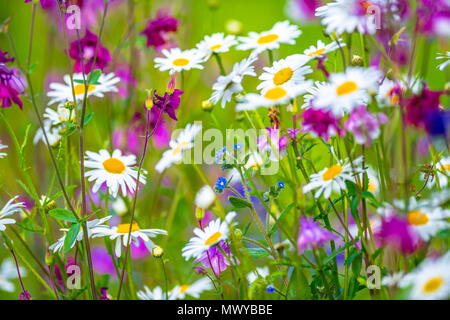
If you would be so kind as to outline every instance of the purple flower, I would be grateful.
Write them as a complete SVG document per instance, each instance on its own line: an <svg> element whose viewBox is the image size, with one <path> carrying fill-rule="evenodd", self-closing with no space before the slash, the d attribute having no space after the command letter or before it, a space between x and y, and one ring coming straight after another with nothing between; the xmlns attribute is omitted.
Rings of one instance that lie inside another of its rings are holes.
<svg viewBox="0 0 450 320"><path fill-rule="evenodd" d="M229 260L233 261L231 254L230 246L222 239L218 244L222 249L221 251L217 246L213 246L203 253L201 257L193 262L201 262L204 268L211 268L215 275L219 275L221 272L225 271L230 264ZM228 258L224 256L222 250L227 254ZM240 263L237 260L236 263Z"/></svg>
<svg viewBox="0 0 450 320"><path fill-rule="evenodd" d="M74 72L82 72L82 61L84 64L84 70L86 74L90 73L92 70L97 68L103 71L107 66L112 59L112 58L108 50L100 44L98 42L98 36L86 29L85 35L82 39L73 41L70 45L69 52L69 56L76 61L74 65ZM96 59L95 66L93 64L97 45L99 45Z"/></svg>
<svg viewBox="0 0 450 320"><path fill-rule="evenodd" d="M323 0L289 0L288 5L286 9L288 15L293 19L299 22L313 20L316 18L315 14L315 10L322 5Z"/></svg>
<svg viewBox="0 0 450 320"><path fill-rule="evenodd" d="M25 86L26 82L25 78L21 75L20 71L15 68L8 68L4 63L12 62L15 58L10 58L8 53L0 51L0 99L1 107L10 107L13 103L18 105L22 109L23 105L19 95L24 94L26 88Z"/></svg>
<svg viewBox="0 0 450 320"><path fill-rule="evenodd" d="M380 123L386 123L388 120L385 114L381 113L377 115L373 114L366 110L366 106L361 106L354 109L351 113L348 119L345 124L345 128L348 132L352 133L355 139L356 143L367 146L369 147L374 139L378 137L380 133Z"/></svg>
<svg viewBox="0 0 450 320"><path fill-rule="evenodd" d="M20 300L32 300L31 296L29 292L29 291L26 290L20 293L19 301Z"/></svg>
<svg viewBox="0 0 450 320"><path fill-rule="evenodd" d="M300 226L301 228L297 243L298 245L298 253L302 254L304 250L312 249L315 246L321 246L325 245L328 241L332 240L337 239L337 236L330 231L320 227L320 223L313 221L313 218L308 219L304 216L301 217Z"/></svg>
<svg viewBox="0 0 450 320"><path fill-rule="evenodd" d="M432 34L438 35L444 37L450 37L450 6L447 0L421 0L421 6L418 2L417 17L418 15L417 24L417 30L422 33L427 34Z"/></svg>
<svg viewBox="0 0 450 320"><path fill-rule="evenodd" d="M103 287L101 288L100 289L100 300L111 300L111 299L108 293L108 287Z"/></svg>
<svg viewBox="0 0 450 320"><path fill-rule="evenodd" d="M156 89L154 92L154 96L153 100L154 106L164 113L168 113L169 117L176 121L178 120L175 113L176 109L178 109L181 100L180 97L184 92L178 89L173 89L175 90L171 93L165 92L164 96L160 96L156 93Z"/></svg>
<svg viewBox="0 0 450 320"><path fill-rule="evenodd" d="M424 88L421 93L414 96L410 98L401 98L400 101L401 106L405 108L406 118L407 123L416 127L425 129L427 116L434 113L439 112L439 104L440 96L445 92L441 91L434 91Z"/></svg>
<svg viewBox="0 0 450 320"><path fill-rule="evenodd" d="M338 134L342 136L344 132L343 130L339 128L339 119L337 118L329 111L318 109L310 108L303 112L302 132L310 132L312 135L322 137L327 142L331 136Z"/></svg>
<svg viewBox="0 0 450 320"><path fill-rule="evenodd" d="M167 12L160 10L158 13L156 19L150 20L147 26L141 33L145 35L147 40L146 42L146 46L149 47L153 46L157 49L166 44L168 39L167 32L176 32L178 25L178 20L171 16Z"/></svg>
<svg viewBox="0 0 450 320"><path fill-rule="evenodd" d="M117 274L111 257L108 253L106 249L102 247L96 247L92 248L92 259L93 267L96 272L100 274L108 274L114 278L117 278Z"/></svg>
<svg viewBox="0 0 450 320"><path fill-rule="evenodd" d="M450 113L449 109L444 111L438 111L427 114L425 118L425 128L428 133L432 136L442 136L447 137L448 135L450 124Z"/></svg>
<svg viewBox="0 0 450 320"><path fill-rule="evenodd" d="M392 248L407 254L413 253L419 246L419 238L405 218L394 215L390 215L390 216L383 218L381 225L380 231L375 235L380 238L382 243Z"/></svg>
<svg viewBox="0 0 450 320"><path fill-rule="evenodd" d="M278 161L278 157L274 151L278 151L280 158L284 155L287 145L288 141L285 136L280 136L280 131L278 127L271 128L266 126L267 136L265 133L257 138L257 144L258 148L261 153L269 151L270 155L270 159L273 161ZM273 150L272 147L276 149L278 150ZM266 138L269 137L270 141Z"/></svg>

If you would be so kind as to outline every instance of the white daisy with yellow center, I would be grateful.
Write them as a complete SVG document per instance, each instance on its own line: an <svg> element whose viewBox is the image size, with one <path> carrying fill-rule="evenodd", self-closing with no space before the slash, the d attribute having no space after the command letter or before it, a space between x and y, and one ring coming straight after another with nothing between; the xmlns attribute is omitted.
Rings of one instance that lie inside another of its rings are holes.
<svg viewBox="0 0 450 320"><path fill-rule="evenodd" d="M450 210L439 207L430 207L419 207L412 210L407 213L407 218L409 223L412 227L419 235L424 241L428 241L434 236L441 231L450 228L450 224L447 220L450 216Z"/></svg>
<svg viewBox="0 0 450 320"><path fill-rule="evenodd" d="M146 286L145 285L143 290L137 292L137 297L141 300L166 300L166 294L161 287L158 286L151 290ZM168 300L175 300L175 296L172 292L174 291L168 293L168 297L167 295Z"/></svg>
<svg viewBox="0 0 450 320"><path fill-rule="evenodd" d="M126 223L111 227L102 227L97 228L92 232L94 233L93 238L107 236L112 240L116 240L115 247L115 253L117 257L120 257L122 253L122 246L126 247L128 243L128 236L130 229L130 223ZM131 226L131 235L130 233L131 241L137 246L139 246L139 239L143 240L148 250L151 252L156 246L154 242L150 239L160 235L166 235L168 234L166 230L158 229L141 229L138 223L134 222Z"/></svg>
<svg viewBox="0 0 450 320"><path fill-rule="evenodd" d="M339 44L335 41L328 44L325 44L322 40L318 40L316 46L312 45L307 49L303 53L306 59L310 60L323 57L324 56L328 53L332 52L338 49L339 49L339 45L344 48L345 44L344 42L343 44L339 38Z"/></svg>
<svg viewBox="0 0 450 320"><path fill-rule="evenodd" d="M6 145L3 145L0 141L0 150L5 149L9 146ZM7 157L7 153L4 153L0 152L0 159L5 157L6 155Z"/></svg>
<svg viewBox="0 0 450 320"><path fill-rule="evenodd" d="M296 25L291 25L288 20L276 23L271 30L265 31L261 33L250 32L247 37L239 37L238 40L242 43L235 47L239 50L253 50L253 53L258 54L266 50L278 49L281 43L295 44L295 39L301 35L301 32Z"/></svg>
<svg viewBox="0 0 450 320"><path fill-rule="evenodd" d="M61 130L63 129L61 125L53 126L51 120L44 120L44 129L46 133L49 144L53 147L57 145L61 140L62 138L62 134ZM40 141L42 141L45 145L46 143L43 131L40 127L36 132L36 134L33 140L33 143L36 144Z"/></svg>
<svg viewBox="0 0 450 320"><path fill-rule="evenodd" d="M340 117L347 113L351 112L355 107L368 104L370 98L370 94L376 92L378 87L378 81L381 77L381 72L373 68L348 67L345 73L339 73L330 75L329 82L318 89L312 102L314 108L330 110L336 116Z"/></svg>
<svg viewBox="0 0 450 320"><path fill-rule="evenodd" d="M262 94L252 93L247 94L239 100L236 106L236 112L254 110L260 107L265 107L267 108L272 106L279 105L287 104L293 99L307 92L307 91L312 85L312 81L306 81L302 83L297 85L285 84L280 86L276 86L266 90Z"/></svg>
<svg viewBox="0 0 450 320"><path fill-rule="evenodd" d="M212 95L209 100L211 103L216 104L222 99L221 104L222 108L225 108L226 103L230 102L233 94L241 92L243 88L241 84L244 76L257 76L252 65L257 59L257 55L250 55L248 58L244 59L240 62L236 63L233 67L232 72L225 76L219 76L216 81L213 85L212 88L214 91Z"/></svg>
<svg viewBox="0 0 450 320"><path fill-rule="evenodd" d="M399 287L406 288L410 287L409 295L409 299L416 300L444 300L450 298L450 254L448 251L445 255L437 259L432 259L430 258L421 263L418 267L408 274L399 282Z"/></svg>
<svg viewBox="0 0 450 320"><path fill-rule="evenodd" d="M345 160L322 170L322 171L315 173L310 176L310 182L303 187L303 193L307 193L313 190L318 189L315 193L315 198L319 198L323 194L325 198L329 198L332 191L339 192L346 189L345 181L350 181L355 182L356 177L353 176L352 165L348 160ZM360 165L363 159L362 157L358 157L357 159L353 160L353 165L355 168L356 173L361 173Z"/></svg>
<svg viewBox="0 0 450 320"><path fill-rule="evenodd" d="M176 139L172 139L169 144L170 149L167 150L163 153L162 157L155 166L155 170L161 173L175 163L179 163L182 159L185 152L190 149L193 148L194 144L193 142L195 137L201 130L201 125L197 123L192 124L188 124L178 135ZM176 132L172 133L175 134Z"/></svg>
<svg viewBox="0 0 450 320"><path fill-rule="evenodd" d="M107 227L104 223L110 220L112 216L108 216L100 219L96 219L89 221L86 222L87 228L88 238L91 238L98 228L103 228ZM64 247L64 243L67 235L63 235L62 237L58 239L58 240L48 248L54 252L56 252L61 251ZM76 238L76 241L74 241L70 248L70 249L74 247L76 243L77 242L81 242L83 239L84 234L83 229L81 227ZM66 228L63 228L59 231L67 232L70 230Z"/></svg>
<svg viewBox="0 0 450 320"><path fill-rule="evenodd" d="M301 55L296 54L280 60L273 63L272 67L267 67L263 68L265 72L260 75L258 78L264 82L258 85L257 90L261 90L263 94L274 87L281 86L291 85L293 86L298 85L305 81L305 75L313 72L312 71L311 67L303 65L308 61Z"/></svg>
<svg viewBox="0 0 450 320"><path fill-rule="evenodd" d="M255 171L260 169L263 166L264 162L262 157L259 153L255 152L251 152L246 163L244 167L247 169L251 169Z"/></svg>
<svg viewBox="0 0 450 320"><path fill-rule="evenodd" d="M158 57L154 59L155 64L155 68L157 68L161 71L165 71L169 70L170 75L171 74L185 70L189 70L193 68L199 69L203 69L203 66L199 63L203 63L203 59L202 55L198 50L194 49L182 51L181 49L177 48L173 48L169 50L171 51L165 49L161 50L164 57Z"/></svg>
<svg viewBox="0 0 450 320"><path fill-rule="evenodd" d="M199 52L200 56L203 56L206 61L213 53L221 53L228 52L232 46L237 45L236 37L233 35L229 35L225 36L223 33L216 33L209 36L205 36L203 40L199 43L196 46Z"/></svg>
<svg viewBox="0 0 450 320"><path fill-rule="evenodd" d="M339 35L345 32L352 34L354 31L365 34L374 34L376 31L375 14L369 14L367 10L371 8L372 4L368 1L354 0L337 0L316 9L316 16L320 17L322 24L326 26L326 32L329 34L333 32L337 33ZM372 9L372 13L376 8Z"/></svg>
<svg viewBox="0 0 450 320"><path fill-rule="evenodd" d="M63 76L64 84L55 82L49 84L51 90L47 94L51 99L47 105L52 105L58 102L58 106L63 106L67 102L73 102L73 93L77 103L82 101L87 90L87 97L94 96L102 98L104 97L104 93L113 92L118 92L118 88L114 85L120 82L120 78L116 77L114 73L110 73L106 75L102 74L98 77L97 83L93 83L86 87L84 83L80 83L76 81L83 81L83 73L73 74L73 88L70 75ZM86 83L88 80L87 75L85 79Z"/></svg>
<svg viewBox="0 0 450 320"><path fill-rule="evenodd" d="M213 289L213 285L210 279L206 278L201 278L203 279L198 280L191 284L187 284L179 285L175 286L171 293L175 299L181 299L179 300L185 299L186 295L190 296L197 299L199 298L201 293L205 291L211 290Z"/></svg>
<svg viewBox="0 0 450 320"><path fill-rule="evenodd" d="M265 267L260 267L256 268L256 270L251 272L247 275L247 279L250 286L256 279L261 278L265 279L270 273L269 269L266 265Z"/></svg>
<svg viewBox="0 0 450 320"><path fill-rule="evenodd" d="M17 196L8 201L5 205L0 211L0 231L4 231L6 229L6 225L9 224L15 224L15 220L11 218L5 218L15 213L20 213L24 206L24 202L16 202L16 199L19 197Z"/></svg>
<svg viewBox="0 0 450 320"><path fill-rule="evenodd" d="M135 193L136 181L139 172L132 167L136 164L136 159L135 155L131 155L123 156L121 151L117 149L111 154L106 150L103 149L96 153L88 151L86 153L85 168L91 168L92 170L87 171L85 175L89 181L95 181L92 190L95 194L104 183L105 183L109 190L109 194L114 198L117 197L119 189L121 189L123 195L126 196L128 192ZM145 185L146 181L145 172L140 174L139 182Z"/></svg>
<svg viewBox="0 0 450 320"><path fill-rule="evenodd" d="M196 236L190 239L188 243L182 250L182 256L187 260L193 257L196 258L200 258L204 252L208 250L212 246L218 243L222 240L228 239L229 232L229 228L232 221L236 214L235 212L231 212L226 215L224 222L219 218L210 222L204 229L197 228L193 231Z"/></svg>

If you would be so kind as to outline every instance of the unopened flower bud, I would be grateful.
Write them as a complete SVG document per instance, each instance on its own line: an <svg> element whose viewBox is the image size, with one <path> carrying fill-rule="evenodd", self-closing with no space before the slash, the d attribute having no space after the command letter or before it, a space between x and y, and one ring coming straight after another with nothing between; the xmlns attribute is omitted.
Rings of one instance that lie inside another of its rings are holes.
<svg viewBox="0 0 450 320"><path fill-rule="evenodd" d="M213 10L217 9L218 8L220 4L219 0L207 0L207 4L210 9Z"/></svg>
<svg viewBox="0 0 450 320"><path fill-rule="evenodd" d="M175 88L175 75L174 73L171 77L171 78L167 86L167 91L170 95L171 94L174 92Z"/></svg>
<svg viewBox="0 0 450 320"><path fill-rule="evenodd" d="M242 239L243 234L241 230L239 229L235 229L234 232L234 234L237 240L238 238L238 240Z"/></svg>
<svg viewBox="0 0 450 320"><path fill-rule="evenodd" d="M242 22L239 21L234 19L229 19L225 24L225 29L229 34L236 35L240 34L242 32L243 26Z"/></svg>
<svg viewBox="0 0 450 320"><path fill-rule="evenodd" d="M151 94L151 90L147 90L147 98L145 102L145 107L150 111L153 106L153 100Z"/></svg>
<svg viewBox="0 0 450 320"><path fill-rule="evenodd" d="M208 100L206 100L202 102L202 106L201 106L203 111L210 112L213 110L214 106L215 105Z"/></svg>
<svg viewBox="0 0 450 320"><path fill-rule="evenodd" d="M74 102L70 101L68 101L64 104L64 108L69 109L67 110L71 110L75 109L75 105L76 106Z"/></svg>
<svg viewBox="0 0 450 320"><path fill-rule="evenodd" d="M9 23L11 19L9 16L3 23L1 26L1 32L3 33L7 33L9 28Z"/></svg>
<svg viewBox="0 0 450 320"><path fill-rule="evenodd" d="M49 201L46 205L45 203L44 209L46 213L47 212L56 208L57 206L56 202L53 200Z"/></svg>
<svg viewBox="0 0 450 320"><path fill-rule="evenodd" d="M201 275L205 275L207 274L206 270L201 267L200 267L196 266L198 267L193 267L194 271L198 274Z"/></svg>
<svg viewBox="0 0 450 320"><path fill-rule="evenodd" d="M46 266L47 265L49 266L53 264L53 257L50 251L47 248L45 259Z"/></svg>
<svg viewBox="0 0 450 320"><path fill-rule="evenodd" d="M195 216L197 220L202 220L204 218L205 214L205 210L199 207L197 207L195 212Z"/></svg>
<svg viewBox="0 0 450 320"><path fill-rule="evenodd" d="M363 66L364 62L362 57L358 55L353 55L351 61L351 65L354 66Z"/></svg>
<svg viewBox="0 0 450 320"><path fill-rule="evenodd" d="M163 248L162 248L158 246L157 246L152 249L152 255L156 258L161 258L163 256L164 252Z"/></svg>

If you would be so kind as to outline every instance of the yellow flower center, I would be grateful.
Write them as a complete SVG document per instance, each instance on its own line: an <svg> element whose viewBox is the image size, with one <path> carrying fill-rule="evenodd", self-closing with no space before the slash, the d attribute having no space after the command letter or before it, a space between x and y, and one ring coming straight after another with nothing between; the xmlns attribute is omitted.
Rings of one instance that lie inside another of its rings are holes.
<svg viewBox="0 0 450 320"><path fill-rule="evenodd" d="M76 84L74 88L75 95L77 95L84 94L86 86L83 84ZM89 85L88 88L87 92L89 92L93 91L96 87L95 85Z"/></svg>
<svg viewBox="0 0 450 320"><path fill-rule="evenodd" d="M219 49L223 46L221 44L217 44L212 46L211 45L210 50L214 51Z"/></svg>
<svg viewBox="0 0 450 320"><path fill-rule="evenodd" d="M129 233L130 225L131 224L119 224L117 227L117 233L122 233L124 234ZM140 230L140 228L137 223L133 223L132 225L131 232L138 231Z"/></svg>
<svg viewBox="0 0 450 320"><path fill-rule="evenodd" d="M428 216L426 214L419 210L416 210L409 212L407 218L408 216L408 221L410 224L418 226L427 224L429 220Z"/></svg>
<svg viewBox="0 0 450 320"><path fill-rule="evenodd" d="M442 285L444 281L442 280L445 280L441 277L433 277L426 282L423 287L423 292L428 293L432 293L438 290Z"/></svg>
<svg viewBox="0 0 450 320"><path fill-rule="evenodd" d="M323 176L322 176L324 181L328 181L334 178L342 172L343 168L343 167L337 164L336 164L327 169Z"/></svg>
<svg viewBox="0 0 450 320"><path fill-rule="evenodd" d="M172 152L172 155L177 155L181 152L182 148L186 146L189 143L185 141L182 142L175 147Z"/></svg>
<svg viewBox="0 0 450 320"><path fill-rule="evenodd" d="M450 171L450 164L443 164L445 165L441 165L440 168L441 171Z"/></svg>
<svg viewBox="0 0 450 320"><path fill-rule="evenodd" d="M346 81L337 87L336 92L338 96L349 94L357 90L358 88L357 84L353 81Z"/></svg>
<svg viewBox="0 0 450 320"><path fill-rule="evenodd" d="M179 58L172 61L173 65L178 66L185 66L189 64L189 60L184 58Z"/></svg>
<svg viewBox="0 0 450 320"><path fill-rule="evenodd" d="M189 285L185 285L187 284L183 285L180 287L180 293L183 293L187 291L189 287Z"/></svg>
<svg viewBox="0 0 450 320"><path fill-rule="evenodd" d="M109 158L103 162L104 169L108 172L110 173L119 174L124 172L126 168L123 162L120 160L116 158Z"/></svg>
<svg viewBox="0 0 450 320"><path fill-rule="evenodd" d="M280 37L276 34L267 34L269 35L261 36L257 41L257 43L260 44L265 44L270 43L275 41Z"/></svg>
<svg viewBox="0 0 450 320"><path fill-rule="evenodd" d="M275 74L273 79L273 83L278 86L290 80L293 74L293 70L291 68L287 67L280 70Z"/></svg>
<svg viewBox="0 0 450 320"><path fill-rule="evenodd" d="M319 56L323 54L325 50L325 48L320 48L322 49L319 49L307 55L310 57L317 56Z"/></svg>
<svg viewBox="0 0 450 320"><path fill-rule="evenodd" d="M213 244L217 242L222 235L222 233L220 232L216 232L208 238L205 242L205 246L206 244L207 246Z"/></svg>
<svg viewBox="0 0 450 320"><path fill-rule="evenodd" d="M275 87L273 88L268 90L264 95L264 97L270 100L277 100L282 98L286 96L287 94L286 90L280 87Z"/></svg>
<svg viewBox="0 0 450 320"><path fill-rule="evenodd" d="M373 193L377 191L376 185L371 181L369 179L368 187L368 191L372 192Z"/></svg>

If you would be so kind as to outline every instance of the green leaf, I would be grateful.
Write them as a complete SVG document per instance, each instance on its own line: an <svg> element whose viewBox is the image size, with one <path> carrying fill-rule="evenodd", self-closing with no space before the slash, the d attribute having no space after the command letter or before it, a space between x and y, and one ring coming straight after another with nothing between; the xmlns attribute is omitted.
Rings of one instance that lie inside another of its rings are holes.
<svg viewBox="0 0 450 320"><path fill-rule="evenodd" d="M78 221L71 211L65 209L57 208L49 211L49 215L57 219L72 222L76 222Z"/></svg>
<svg viewBox="0 0 450 320"><path fill-rule="evenodd" d="M289 212L291 208L296 204L294 202L290 204L283 210L278 219L278 223L282 223L282 222L286 216ZM277 229L277 223L275 223L272 227L268 234L269 236L273 234Z"/></svg>
<svg viewBox="0 0 450 320"><path fill-rule="evenodd" d="M86 125L91 119L94 113L92 112L90 113L85 117L84 121L84 125Z"/></svg>
<svg viewBox="0 0 450 320"><path fill-rule="evenodd" d="M230 195L228 199L232 205L237 208L242 208L246 207L251 208L252 206L253 205L249 202L243 199L237 197L231 196Z"/></svg>
<svg viewBox="0 0 450 320"><path fill-rule="evenodd" d="M67 252L72 246L76 240L76 239L81 228L81 223L75 223L77 224L72 224L67 234L66 235L64 243L64 252Z"/></svg>
<svg viewBox="0 0 450 320"><path fill-rule="evenodd" d="M44 229L43 228L35 227L31 220L27 217L16 223L16 224L25 230L33 232L44 233Z"/></svg>
<svg viewBox="0 0 450 320"><path fill-rule="evenodd" d="M339 247L332 255L327 257L327 259L324 263L325 265L330 263L334 258L342 252L349 247L353 245L353 242L349 241L343 247Z"/></svg>
<svg viewBox="0 0 450 320"><path fill-rule="evenodd" d="M247 250L250 256L254 258L260 258L265 257L271 254L267 251L261 248L248 248Z"/></svg>
<svg viewBox="0 0 450 320"><path fill-rule="evenodd" d="M100 69L96 69L92 71L90 77L90 84L99 84L98 80L102 73ZM88 78L89 80L89 77Z"/></svg>

